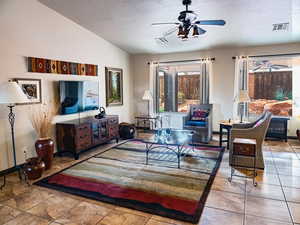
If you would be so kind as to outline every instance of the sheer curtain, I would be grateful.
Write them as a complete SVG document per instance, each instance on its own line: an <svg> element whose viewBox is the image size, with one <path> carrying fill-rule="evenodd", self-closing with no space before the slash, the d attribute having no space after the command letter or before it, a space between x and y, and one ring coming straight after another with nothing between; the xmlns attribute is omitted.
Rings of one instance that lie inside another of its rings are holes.
<svg viewBox="0 0 300 225"><path fill-rule="evenodd" d="M212 80L212 61L207 59L207 60L202 61L200 64L200 69L201 73L200 80L200 104L209 104L212 94L212 90L211 86Z"/></svg>
<svg viewBox="0 0 300 225"><path fill-rule="evenodd" d="M238 119L241 110L237 101L235 101L238 95L240 90L248 90L248 83L249 63L249 57L240 56L236 56L235 63L235 70L234 89L234 95L233 114L233 119ZM244 116L248 117L248 107L247 102L242 109L243 110Z"/></svg>
<svg viewBox="0 0 300 225"><path fill-rule="evenodd" d="M156 90L156 76L158 72L159 64L159 63L150 62L149 65L149 89L151 93L153 98L152 99L150 102L149 112L152 116L157 114L157 102L156 95L158 90Z"/></svg>

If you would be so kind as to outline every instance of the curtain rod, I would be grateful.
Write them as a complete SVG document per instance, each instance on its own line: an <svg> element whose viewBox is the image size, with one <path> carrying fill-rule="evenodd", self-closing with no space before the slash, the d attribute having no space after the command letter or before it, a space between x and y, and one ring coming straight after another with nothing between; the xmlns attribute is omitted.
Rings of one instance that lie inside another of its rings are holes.
<svg viewBox="0 0 300 225"><path fill-rule="evenodd" d="M300 56L300 53L289 53L285 54L276 54L266 55L262 55L248 56L248 57L252 58L261 57L268 57L283 56ZM236 59L236 56L235 56L233 57L232 58L232 59ZM242 56L242 58L246 58L247 56Z"/></svg>
<svg viewBox="0 0 300 225"><path fill-rule="evenodd" d="M174 63L189 62L193 62L204 61L208 59L208 60L215 61L215 58L203 58L201 59L187 60L173 61L156 62L152 62L155 64L164 63ZM148 66L150 63L151 62L148 62Z"/></svg>

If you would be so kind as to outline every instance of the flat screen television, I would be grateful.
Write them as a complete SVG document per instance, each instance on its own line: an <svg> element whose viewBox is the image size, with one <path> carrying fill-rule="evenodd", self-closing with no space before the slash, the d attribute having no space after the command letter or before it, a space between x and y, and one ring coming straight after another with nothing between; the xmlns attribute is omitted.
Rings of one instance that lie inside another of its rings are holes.
<svg viewBox="0 0 300 225"><path fill-rule="evenodd" d="M60 114L63 115L77 113L92 110L99 110L99 91L98 82L92 81L59 81L60 103Z"/></svg>

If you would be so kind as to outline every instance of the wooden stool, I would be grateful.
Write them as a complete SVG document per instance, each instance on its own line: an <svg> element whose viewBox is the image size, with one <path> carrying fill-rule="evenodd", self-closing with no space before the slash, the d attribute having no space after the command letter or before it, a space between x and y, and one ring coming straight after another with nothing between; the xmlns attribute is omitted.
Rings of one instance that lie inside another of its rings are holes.
<svg viewBox="0 0 300 225"><path fill-rule="evenodd" d="M256 149L256 140L251 139L247 139L236 138L233 142L232 164L231 167L231 175L229 179L227 179L231 182L233 176L244 177L253 179L253 185L256 186L257 186L257 182L255 180L256 175L257 177L256 166L256 156L257 158ZM245 168L234 164L235 158L238 156L242 156L251 158L254 160L253 167L248 167L245 169L253 171L253 175L251 176L244 176L236 175L234 174L235 168L233 167L236 167Z"/></svg>

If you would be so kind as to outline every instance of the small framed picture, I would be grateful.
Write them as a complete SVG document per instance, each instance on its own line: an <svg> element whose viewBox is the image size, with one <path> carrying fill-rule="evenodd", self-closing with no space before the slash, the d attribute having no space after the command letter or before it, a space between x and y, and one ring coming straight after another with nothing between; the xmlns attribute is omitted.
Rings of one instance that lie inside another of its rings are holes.
<svg viewBox="0 0 300 225"><path fill-rule="evenodd" d="M42 102L42 93L41 80L39 79L31 79L19 78L15 78L14 81L16 81L26 95L28 97L29 101L28 103L20 103L17 105L34 104L41 104Z"/></svg>

